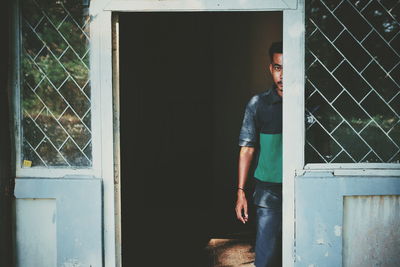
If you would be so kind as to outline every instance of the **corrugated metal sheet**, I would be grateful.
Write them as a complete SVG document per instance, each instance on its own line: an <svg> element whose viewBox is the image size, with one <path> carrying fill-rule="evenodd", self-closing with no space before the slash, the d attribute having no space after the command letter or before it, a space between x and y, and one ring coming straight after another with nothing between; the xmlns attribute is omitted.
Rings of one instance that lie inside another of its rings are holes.
<svg viewBox="0 0 400 267"><path fill-rule="evenodd" d="M343 267L374 266L396 267L400 265L400 196L396 195L387 195L385 196L348 196L344 197L343 222Z"/></svg>

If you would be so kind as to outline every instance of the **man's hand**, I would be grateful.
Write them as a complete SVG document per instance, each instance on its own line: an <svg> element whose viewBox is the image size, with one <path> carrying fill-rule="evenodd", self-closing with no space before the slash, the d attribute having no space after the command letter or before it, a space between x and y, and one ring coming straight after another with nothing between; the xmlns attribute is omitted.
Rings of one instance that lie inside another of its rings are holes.
<svg viewBox="0 0 400 267"><path fill-rule="evenodd" d="M240 150L238 172L238 183L237 200L235 209L237 217L241 222L245 224L248 220L248 209L247 202L244 190L240 189L245 187L246 182L248 173L255 149L254 147L250 147L242 146Z"/></svg>
<svg viewBox="0 0 400 267"><path fill-rule="evenodd" d="M238 190L237 200L236 205L235 212L236 210L237 219L239 219L244 225L248 220L248 209L247 202L244 191L242 190Z"/></svg>

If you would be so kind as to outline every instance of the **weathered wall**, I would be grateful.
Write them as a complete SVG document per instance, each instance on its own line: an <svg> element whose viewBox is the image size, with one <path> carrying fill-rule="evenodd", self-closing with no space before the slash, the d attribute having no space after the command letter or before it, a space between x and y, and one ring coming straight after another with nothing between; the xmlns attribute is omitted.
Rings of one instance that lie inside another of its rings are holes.
<svg viewBox="0 0 400 267"><path fill-rule="evenodd" d="M296 266L302 266L315 267L319 266L330 267L384 266L393 267L397 266L394 260L399 259L400 233L400 228L396 227L399 209L398 200L400 193L400 177L335 177L328 173L318 173L314 175L310 174L296 179ZM378 199L378 201L366 201L357 204L358 199L370 199ZM378 219L377 214L381 214Z"/></svg>
<svg viewBox="0 0 400 267"><path fill-rule="evenodd" d="M80 178L16 178L15 196L16 200L16 227L15 231L16 241L16 267L51 267L55 266L66 267L78 266L83 267L101 267L103 262L102 195L102 180L88 177Z"/></svg>

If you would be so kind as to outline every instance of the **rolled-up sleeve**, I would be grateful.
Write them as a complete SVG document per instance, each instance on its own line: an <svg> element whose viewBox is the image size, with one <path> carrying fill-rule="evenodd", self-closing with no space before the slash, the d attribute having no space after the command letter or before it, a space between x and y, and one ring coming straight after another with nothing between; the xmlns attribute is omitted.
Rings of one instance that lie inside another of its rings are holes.
<svg viewBox="0 0 400 267"><path fill-rule="evenodd" d="M254 147L256 147L258 138L258 133L256 116L257 106L259 100L259 96L255 95L257 96L252 97L248 103L245 110L242 126L240 131L239 140L239 146Z"/></svg>

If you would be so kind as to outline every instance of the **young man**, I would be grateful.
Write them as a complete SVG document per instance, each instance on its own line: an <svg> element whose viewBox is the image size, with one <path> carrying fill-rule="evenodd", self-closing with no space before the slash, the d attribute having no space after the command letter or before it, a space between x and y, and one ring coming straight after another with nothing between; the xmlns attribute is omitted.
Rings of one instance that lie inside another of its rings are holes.
<svg viewBox="0 0 400 267"><path fill-rule="evenodd" d="M248 176L249 168L254 157L257 161L257 166L254 174L255 180L255 190L253 196L256 209L257 230L255 251L256 255L255 263L256 267L270 267L281 266L282 216L282 100L283 90L282 77L283 73L282 58L282 42L278 42L271 45L269 52L271 62L269 68L271 74L274 82L272 88L251 98L246 108L239 139L240 153L239 159L236 213L238 219L245 224L248 220L248 207L244 189Z"/></svg>

